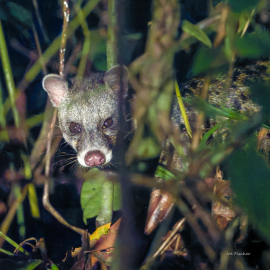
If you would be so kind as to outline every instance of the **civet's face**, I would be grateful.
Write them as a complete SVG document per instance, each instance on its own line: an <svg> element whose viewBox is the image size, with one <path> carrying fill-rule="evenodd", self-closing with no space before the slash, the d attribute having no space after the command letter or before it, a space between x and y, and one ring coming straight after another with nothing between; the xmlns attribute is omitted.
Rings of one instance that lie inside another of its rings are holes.
<svg viewBox="0 0 270 270"><path fill-rule="evenodd" d="M59 124L64 138L77 152L78 162L85 167L95 167L107 164L112 160L112 149L116 142L117 135L119 128L119 100L120 78L119 80L120 67L116 66L108 71L104 74L95 74L88 78L74 80L70 89L67 82L60 76L52 74L46 76L43 80L43 87L48 93L52 103L58 110ZM125 70L125 82L127 82L127 75Z"/></svg>

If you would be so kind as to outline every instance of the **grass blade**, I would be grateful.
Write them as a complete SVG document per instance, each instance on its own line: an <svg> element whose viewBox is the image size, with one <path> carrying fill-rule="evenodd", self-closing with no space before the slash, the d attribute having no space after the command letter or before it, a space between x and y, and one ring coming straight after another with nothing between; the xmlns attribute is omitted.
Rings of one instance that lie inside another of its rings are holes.
<svg viewBox="0 0 270 270"><path fill-rule="evenodd" d="M7 87L9 94L12 110L15 123L16 127L19 127L19 114L15 104L15 99L16 101L15 94L16 90L13 78L13 76L9 59L7 48L3 31L2 25L0 19L0 53L3 69Z"/></svg>
<svg viewBox="0 0 270 270"><path fill-rule="evenodd" d="M175 90L178 101L178 102L180 109L184 122L187 132L190 138L192 138L192 133L189 122L186 112L183 102L179 87L177 82L175 79Z"/></svg>
<svg viewBox="0 0 270 270"><path fill-rule="evenodd" d="M7 236L0 231L0 237L1 237L6 240L6 241L12 245L17 249L23 253L26 253L24 254L28 255L30 254L19 245Z"/></svg>

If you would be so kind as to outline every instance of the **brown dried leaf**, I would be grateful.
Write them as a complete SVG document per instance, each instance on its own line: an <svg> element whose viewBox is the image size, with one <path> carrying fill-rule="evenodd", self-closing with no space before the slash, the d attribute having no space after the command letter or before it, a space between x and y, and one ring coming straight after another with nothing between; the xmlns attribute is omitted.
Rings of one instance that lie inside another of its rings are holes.
<svg viewBox="0 0 270 270"><path fill-rule="evenodd" d="M212 210L213 217L215 218L220 229L223 230L227 227L228 223L235 218L236 214L233 208L229 207L226 205L219 201L213 201ZM216 183L214 190L215 194L228 201L229 202L231 202L233 193L229 186L230 182L229 181L221 180L217 180Z"/></svg>
<svg viewBox="0 0 270 270"><path fill-rule="evenodd" d="M100 261L106 264L106 265L110 265L111 261L112 261L113 249L118 232L121 220L120 218L116 223L111 226L109 232L106 234L101 236L96 243L92 249L97 251L92 254ZM95 261L91 259L92 261L92 265L94 265Z"/></svg>

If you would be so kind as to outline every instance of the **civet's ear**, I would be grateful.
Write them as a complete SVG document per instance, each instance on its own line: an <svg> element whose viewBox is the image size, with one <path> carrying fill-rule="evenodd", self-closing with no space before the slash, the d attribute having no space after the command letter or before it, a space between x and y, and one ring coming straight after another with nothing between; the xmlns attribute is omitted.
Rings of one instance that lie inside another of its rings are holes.
<svg viewBox="0 0 270 270"><path fill-rule="evenodd" d="M108 83L109 86L117 91L121 90L120 89L120 81L121 67L120 65L116 65L107 71L104 75L104 81ZM123 67L123 73L122 78L124 90L127 91L128 89L128 70L124 65Z"/></svg>
<svg viewBox="0 0 270 270"><path fill-rule="evenodd" d="M47 92L54 107L58 107L59 105L64 99L68 91L68 84L63 77L60 76L55 74L49 74L43 78L42 85L45 91Z"/></svg>

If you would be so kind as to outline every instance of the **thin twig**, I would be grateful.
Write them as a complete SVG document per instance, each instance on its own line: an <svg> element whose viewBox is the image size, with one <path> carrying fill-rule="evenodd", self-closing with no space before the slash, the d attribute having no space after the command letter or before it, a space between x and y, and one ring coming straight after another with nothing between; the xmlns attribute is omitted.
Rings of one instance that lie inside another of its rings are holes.
<svg viewBox="0 0 270 270"><path fill-rule="evenodd" d="M0 230L2 233L6 234L15 215L18 207L20 203L24 200L27 194L28 188L28 186L25 186L22 191L20 197L13 203L6 216L4 220L1 225ZM4 242L2 238L0 238L0 247L2 247L3 242Z"/></svg>
<svg viewBox="0 0 270 270"><path fill-rule="evenodd" d="M66 47L67 38L67 34L69 19L70 12L67 0L64 0L63 3L63 12L64 16L62 34L61 38L60 55L59 72L60 76L63 76L64 68L64 59Z"/></svg>
<svg viewBox="0 0 270 270"><path fill-rule="evenodd" d="M97 250L84 251L84 254L92 253L96 252L100 252L104 253L105 253L105 251L103 252L103 250L106 250L107 251L109 249L114 249L114 247L107 247L109 248L105 248Z"/></svg>
<svg viewBox="0 0 270 270"><path fill-rule="evenodd" d="M35 42L38 50L39 56L40 60L41 58L42 64L41 62L42 66L42 70L44 75L48 74L47 73L46 66L45 66L42 54L42 52L40 44L38 37L37 30L36 32L36 28L33 24L32 30L33 30Z"/></svg>
<svg viewBox="0 0 270 270"><path fill-rule="evenodd" d="M177 233L166 246L161 252L160 255L163 255L165 251L166 252L172 244L177 238L179 236Z"/></svg>
<svg viewBox="0 0 270 270"><path fill-rule="evenodd" d="M26 253L24 254L28 255L30 254L26 251L19 245L7 236L1 231L0 232L0 239L4 239L5 240L10 244L12 245L17 249L23 253Z"/></svg>
<svg viewBox="0 0 270 270"><path fill-rule="evenodd" d="M175 247L175 251L177 251L179 248L181 236L179 233L177 236Z"/></svg>
<svg viewBox="0 0 270 270"><path fill-rule="evenodd" d="M43 203L44 207L61 223L69 228L82 235L84 235L85 231L81 229L71 225L53 208L49 201L49 184L50 166L51 154L50 152L51 148L51 144L54 127L56 122L57 114L57 109L55 109L48 133L46 153L46 159L45 172L46 180L44 184ZM64 16L63 28L61 44L60 53L60 68L59 72L61 76L63 76L64 68L64 58L65 50L67 35L67 27L69 19L69 10L68 1L64 0L63 8Z"/></svg>
<svg viewBox="0 0 270 270"><path fill-rule="evenodd" d="M69 72L76 73L72 71L72 68L74 68L73 64L77 58L79 53L81 52L82 48L82 42L79 42L74 46L73 51L68 60L66 63L64 73L64 77L66 77L66 76Z"/></svg>
<svg viewBox="0 0 270 270"><path fill-rule="evenodd" d="M35 250L36 246L30 243L26 242L21 242L23 243L20 243L21 248L24 244L27 245L28 245L32 247L33 250L34 248ZM19 250L16 248L14 252L14 253L18 253Z"/></svg>
<svg viewBox="0 0 270 270"><path fill-rule="evenodd" d="M252 18L255 12L255 9L253 9L250 16L247 21L242 32L241 37L242 38L246 32L250 23L250 21Z"/></svg>
<svg viewBox="0 0 270 270"><path fill-rule="evenodd" d="M46 156L46 161L45 172L45 176L48 177L49 177L50 165L50 161L51 157L50 155L51 143L52 139L53 131L55 124L57 116L57 111L55 108L54 112L50 127L47 139Z"/></svg>
<svg viewBox="0 0 270 270"><path fill-rule="evenodd" d="M42 24L41 18L38 7L38 4L36 0L32 0L33 4L33 5L35 9L36 16L39 24L39 26L43 34L44 39L47 44L49 41L49 39L46 32L45 28L43 26L43 22Z"/></svg>
<svg viewBox="0 0 270 270"><path fill-rule="evenodd" d="M36 50L29 50L27 49L22 45L14 38L12 38L9 43L10 45L11 46L16 50L30 59L31 60L30 64L31 63L37 60L38 58L38 52L37 54Z"/></svg>
<svg viewBox="0 0 270 270"><path fill-rule="evenodd" d="M212 261L215 257L215 253L213 249L209 244L204 232L203 231L197 221L197 217L192 213L184 202L178 195L176 192L177 189L172 186L168 187L156 182L155 180L149 177L137 177L134 175L131 179L134 183L139 185L146 186L150 188L155 188L159 189L164 192L169 192L173 197L175 201L175 204L186 218L191 227L194 231L205 250L206 253Z"/></svg>
<svg viewBox="0 0 270 270"><path fill-rule="evenodd" d="M30 160L31 168L33 171L39 162L40 162L41 154L45 152L47 143L47 138L50 127L51 122L50 122L53 116L53 108L49 99L50 98L48 98L46 106L44 119L40 133L38 138L31 153ZM59 143L61 139L62 138L60 129L56 129L54 136L56 139L56 136ZM41 172L44 167L44 163L42 168L40 168Z"/></svg>
<svg viewBox="0 0 270 270"><path fill-rule="evenodd" d="M176 235L181 228L184 223L186 220L186 218L183 218L178 224L175 228L171 233L170 235L163 243L157 251L153 256L153 258L156 258L158 256L162 253L164 249L167 245Z"/></svg>

